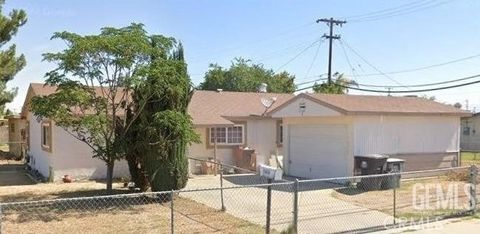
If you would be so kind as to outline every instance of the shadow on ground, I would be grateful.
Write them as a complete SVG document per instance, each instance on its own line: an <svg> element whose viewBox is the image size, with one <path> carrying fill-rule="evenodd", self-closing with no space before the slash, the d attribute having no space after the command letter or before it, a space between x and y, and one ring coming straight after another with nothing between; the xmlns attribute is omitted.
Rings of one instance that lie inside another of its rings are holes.
<svg viewBox="0 0 480 234"><path fill-rule="evenodd" d="M30 185L35 184L26 174L26 173L22 164L1 164L0 167L0 186L11 186L26 185Z"/></svg>
<svg viewBox="0 0 480 234"><path fill-rule="evenodd" d="M347 181L343 180L331 181L310 181L302 182L300 179L298 191L302 192L305 191L309 191L327 189L337 189L342 188L346 186ZM265 178L255 174L241 174L237 175L226 175L222 178L227 181L233 184L238 185L244 186L260 184L267 184L268 180ZM276 191L281 191L288 192L294 190L294 184L278 184L281 183L290 182L294 182L296 178L294 177L284 177L282 181L273 181L272 189ZM260 187L265 189L268 187L266 186Z"/></svg>

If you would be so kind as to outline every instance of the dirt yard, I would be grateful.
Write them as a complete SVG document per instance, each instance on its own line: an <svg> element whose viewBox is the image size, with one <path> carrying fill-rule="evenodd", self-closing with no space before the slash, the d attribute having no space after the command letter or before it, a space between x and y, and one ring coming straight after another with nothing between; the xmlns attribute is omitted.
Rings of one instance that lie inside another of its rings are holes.
<svg viewBox="0 0 480 234"><path fill-rule="evenodd" d="M460 174L446 176L441 176L433 178L410 180L402 181L400 188L396 189L395 199L396 213L397 218L417 219L438 216L459 214L467 209L469 198L465 192L464 187L466 183L464 176ZM376 210L393 215L394 190L367 191L360 189L351 187L346 188L336 189L332 196L367 208ZM453 198L449 200L447 197L448 190L456 191ZM442 206L441 201L448 203Z"/></svg>
<svg viewBox="0 0 480 234"><path fill-rule="evenodd" d="M38 203L34 205L24 204L4 207L3 212L2 233L170 233L170 202L158 197L146 196L120 196L120 198L108 199L81 200L64 202L63 201ZM262 227L248 222L225 213L208 207L183 197L175 197L174 202L175 232L180 233L264 233ZM94 182L81 182L68 184L44 184L0 187L0 202L25 201L103 195L105 184ZM113 186L116 194L128 193L119 182Z"/></svg>

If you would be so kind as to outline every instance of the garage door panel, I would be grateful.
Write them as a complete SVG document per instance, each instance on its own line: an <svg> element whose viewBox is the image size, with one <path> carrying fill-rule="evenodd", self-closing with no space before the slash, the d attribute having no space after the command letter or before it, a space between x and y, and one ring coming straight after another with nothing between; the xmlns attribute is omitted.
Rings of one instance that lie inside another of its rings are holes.
<svg viewBox="0 0 480 234"><path fill-rule="evenodd" d="M290 143L290 175L308 178L319 178L345 176L347 175L348 132L348 125L294 125L289 127L290 129L289 137Z"/></svg>

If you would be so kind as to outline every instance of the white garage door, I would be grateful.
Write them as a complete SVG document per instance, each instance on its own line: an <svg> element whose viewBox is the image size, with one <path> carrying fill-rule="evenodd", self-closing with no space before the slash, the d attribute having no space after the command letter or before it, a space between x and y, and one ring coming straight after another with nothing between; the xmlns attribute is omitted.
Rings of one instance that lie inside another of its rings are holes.
<svg viewBox="0 0 480 234"><path fill-rule="evenodd" d="M319 178L340 177L347 176L348 160L354 160L348 156L348 125L326 125L290 125L289 128L289 174L293 176L308 178Z"/></svg>

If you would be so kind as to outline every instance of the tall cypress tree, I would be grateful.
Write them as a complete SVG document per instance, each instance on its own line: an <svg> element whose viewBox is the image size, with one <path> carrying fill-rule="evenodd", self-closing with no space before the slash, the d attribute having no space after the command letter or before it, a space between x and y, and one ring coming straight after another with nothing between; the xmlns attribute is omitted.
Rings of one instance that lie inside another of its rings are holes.
<svg viewBox="0 0 480 234"><path fill-rule="evenodd" d="M192 85L187 73L187 67L184 60L182 43L169 42L167 38L157 37L152 39L152 46L159 49L159 53L152 56L151 63L146 80L137 86L133 96L134 100L147 100L143 103L136 101L137 105L145 105L135 121L129 136L127 154L131 176L137 187L145 191L150 185L153 192L184 188L188 178L188 161L186 153L186 145L193 141L198 141L198 137L194 130L191 119L186 111L192 92Z"/></svg>
<svg viewBox="0 0 480 234"><path fill-rule="evenodd" d="M7 90L7 82L13 79L16 74L26 65L26 61L24 55L17 56L15 43L5 49L3 48L12 38L17 32L19 28L25 24L27 20L26 13L22 10L12 10L8 15L4 15L2 9L3 11L4 0L0 0L0 110L3 114L4 108L6 103L11 102L17 93L17 89Z"/></svg>

